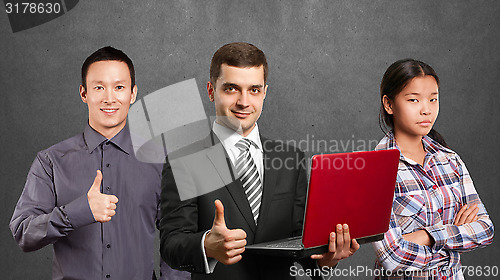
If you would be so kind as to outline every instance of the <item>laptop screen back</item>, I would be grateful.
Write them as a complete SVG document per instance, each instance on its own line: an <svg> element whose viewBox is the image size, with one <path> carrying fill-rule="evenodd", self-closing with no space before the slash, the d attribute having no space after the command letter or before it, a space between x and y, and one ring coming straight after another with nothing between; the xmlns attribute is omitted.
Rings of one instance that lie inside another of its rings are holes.
<svg viewBox="0 0 500 280"><path fill-rule="evenodd" d="M309 248L328 244L329 233L335 231L336 224L348 224L351 238L367 237L383 233L388 230L400 153L398 150L377 151L314 155L312 161L302 241L305 248Z"/></svg>

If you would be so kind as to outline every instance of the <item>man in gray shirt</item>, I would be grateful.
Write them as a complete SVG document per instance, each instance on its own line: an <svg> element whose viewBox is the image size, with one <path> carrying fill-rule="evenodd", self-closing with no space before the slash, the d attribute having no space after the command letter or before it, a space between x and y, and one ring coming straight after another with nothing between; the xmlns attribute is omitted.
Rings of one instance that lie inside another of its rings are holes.
<svg viewBox="0 0 500 280"><path fill-rule="evenodd" d="M129 106L136 101L137 89L133 64L129 57L121 51L110 47L103 47L88 57L82 67L82 83L80 93L82 101L88 105L89 119L83 133L68 139L38 153L29 171L24 189L11 219L10 228L15 239L24 252L33 251L53 243L53 279L157 279L154 272L155 228L159 221L159 209L161 174L162 165L144 163L137 160L134 154L129 130L126 123ZM161 278L170 279L185 277L189 274L171 270L163 263Z"/></svg>

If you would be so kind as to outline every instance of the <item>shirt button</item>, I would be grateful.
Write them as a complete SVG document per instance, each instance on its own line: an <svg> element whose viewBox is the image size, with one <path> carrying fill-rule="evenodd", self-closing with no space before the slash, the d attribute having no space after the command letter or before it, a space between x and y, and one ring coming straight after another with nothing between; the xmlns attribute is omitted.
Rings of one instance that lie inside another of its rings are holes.
<svg viewBox="0 0 500 280"><path fill-rule="evenodd" d="M107 162L106 167L109 167L111 165L108 163Z"/></svg>
<svg viewBox="0 0 500 280"><path fill-rule="evenodd" d="M448 278L446 276L442 276L442 280L446 280Z"/></svg>
<svg viewBox="0 0 500 280"><path fill-rule="evenodd" d="M442 212L442 209L438 209L438 211L441 215ZM443 279L445 279L444 277Z"/></svg>
<svg viewBox="0 0 500 280"><path fill-rule="evenodd" d="M106 276L106 278L110 278L111 277L108 273Z"/></svg>
<svg viewBox="0 0 500 280"><path fill-rule="evenodd" d="M107 244L106 247L109 248L112 246L109 244Z"/></svg>
<svg viewBox="0 0 500 280"><path fill-rule="evenodd" d="M432 187L434 190L438 188L436 187L438 186L434 185Z"/></svg>
<svg viewBox="0 0 500 280"><path fill-rule="evenodd" d="M110 190L110 186L107 186L106 189L107 190L109 191Z"/></svg>
<svg viewBox="0 0 500 280"><path fill-rule="evenodd" d="M109 145L110 143L110 141L108 141L104 144Z"/></svg>

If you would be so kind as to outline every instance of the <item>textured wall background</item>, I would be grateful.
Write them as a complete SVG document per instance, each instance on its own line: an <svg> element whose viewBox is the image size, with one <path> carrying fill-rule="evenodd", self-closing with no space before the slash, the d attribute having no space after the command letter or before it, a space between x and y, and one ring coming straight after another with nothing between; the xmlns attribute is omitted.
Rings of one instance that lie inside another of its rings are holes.
<svg viewBox="0 0 500 280"><path fill-rule="evenodd" d="M87 119L87 109L78 96L81 64L88 55L102 46L111 45L125 51L135 63L140 97L163 87L191 78L196 78L208 117L215 114L213 106L206 97L206 84L211 56L217 48L228 42L243 41L254 43L266 53L270 64L269 89L260 123L261 133L271 138L287 140L334 140L346 144L351 141L380 139L383 135L378 126L378 87L385 69L395 60L410 57L425 61L434 67L441 79L441 111L436 127L445 137L452 148L460 154L472 175L477 189L495 224L499 226L500 172L498 140L500 71L500 1L255 1L81 1L68 13L42 25L12 34L6 12L0 12L0 92L1 98L0 145L1 149L0 174L2 181L0 200L0 271L3 279L49 279L51 274L51 247L32 253L24 253L17 247L8 228L9 221L24 184L27 172L37 152L82 131ZM463 265L498 265L500 246L495 242L490 247L463 255ZM375 259L370 245L365 245L355 256L342 263L341 267L362 265L371 268ZM303 146L312 154L322 149Z"/></svg>

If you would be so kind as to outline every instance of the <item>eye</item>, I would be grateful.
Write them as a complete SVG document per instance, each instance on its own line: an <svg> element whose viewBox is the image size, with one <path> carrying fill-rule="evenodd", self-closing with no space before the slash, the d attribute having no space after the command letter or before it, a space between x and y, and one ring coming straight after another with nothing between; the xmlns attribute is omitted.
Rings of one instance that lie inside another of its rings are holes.
<svg viewBox="0 0 500 280"><path fill-rule="evenodd" d="M433 102L437 102L438 100L438 98L433 98L429 101Z"/></svg>
<svg viewBox="0 0 500 280"><path fill-rule="evenodd" d="M251 91L251 93L256 94L260 93L262 91L258 88L252 88Z"/></svg>
<svg viewBox="0 0 500 280"><path fill-rule="evenodd" d="M413 99L408 99L409 102L414 103L418 102L418 99L411 98Z"/></svg>
<svg viewBox="0 0 500 280"><path fill-rule="evenodd" d="M120 85L116 86L117 91L118 90L121 90L125 88L124 86Z"/></svg>
<svg viewBox="0 0 500 280"><path fill-rule="evenodd" d="M226 88L225 87L225 92L232 93L237 91L238 90L234 87L230 86Z"/></svg>
<svg viewBox="0 0 500 280"><path fill-rule="evenodd" d="M99 85L97 86L95 86L94 89L99 91L100 90L104 90L104 87Z"/></svg>

